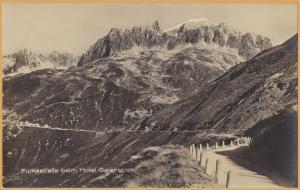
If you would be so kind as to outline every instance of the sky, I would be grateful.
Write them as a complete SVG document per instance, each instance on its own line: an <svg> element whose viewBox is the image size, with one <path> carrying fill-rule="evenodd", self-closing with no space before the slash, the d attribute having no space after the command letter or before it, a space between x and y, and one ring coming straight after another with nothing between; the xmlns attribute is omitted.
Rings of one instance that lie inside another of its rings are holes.
<svg viewBox="0 0 300 190"><path fill-rule="evenodd" d="M121 28L130 28L134 26L143 26L152 24L156 20L158 20L162 29L166 29L190 19L205 18L216 24L225 23L232 27L236 30L242 32L250 32L263 35L271 38L273 44L280 44L292 36L297 33L297 4L190 4L88 4L32 4L4 3L3 6L3 54L9 54L25 48L37 53L47 54L55 50L63 52L68 52L77 55L84 53L95 41L108 33L110 29L114 27Z"/></svg>

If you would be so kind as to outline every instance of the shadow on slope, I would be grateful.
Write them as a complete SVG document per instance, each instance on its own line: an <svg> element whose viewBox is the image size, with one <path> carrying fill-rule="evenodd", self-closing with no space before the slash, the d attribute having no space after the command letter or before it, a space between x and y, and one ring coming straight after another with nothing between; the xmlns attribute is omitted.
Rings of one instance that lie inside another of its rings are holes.
<svg viewBox="0 0 300 190"><path fill-rule="evenodd" d="M290 110L286 110L270 118L260 122L246 132L246 135L254 136L254 140L250 145L250 147L242 147L234 151L223 151L217 153L227 156L237 164L241 166L254 171L258 173L269 177L276 184L287 187L297 187L298 178L297 173L297 132L297 112Z"/></svg>

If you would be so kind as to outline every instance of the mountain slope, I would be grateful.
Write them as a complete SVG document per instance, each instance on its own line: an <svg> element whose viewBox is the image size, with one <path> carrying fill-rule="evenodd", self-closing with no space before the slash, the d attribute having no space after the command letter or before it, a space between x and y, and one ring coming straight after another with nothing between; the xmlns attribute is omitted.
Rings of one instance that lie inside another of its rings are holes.
<svg viewBox="0 0 300 190"><path fill-rule="evenodd" d="M234 54L216 50L209 50L191 47L166 54L159 50L139 50L127 51L108 58L104 58L83 66L66 70L41 70L20 76L4 78L4 107L8 109L13 109L25 120L43 125L47 124L54 127L73 128L87 128L95 130L103 130L112 126L117 127L127 126L132 124L143 117L149 115L174 102L187 94L195 91L223 73L230 67L238 63L242 59Z"/></svg>
<svg viewBox="0 0 300 190"><path fill-rule="evenodd" d="M291 185L297 187L298 173L298 148L297 144L298 144L297 108L295 105L293 109L283 110L273 117L268 118L258 123L250 129L246 131L246 135L250 135L255 139L251 144L250 149L245 156L252 160L254 160L257 165L267 170L272 171L272 173L279 174L288 178L291 180Z"/></svg>
<svg viewBox="0 0 300 190"><path fill-rule="evenodd" d="M229 143L234 137L225 137L203 133L171 133L133 132L118 132L106 133L84 132L69 130L64 130L48 129L32 127L21 127L21 131L8 141L4 141L3 160L4 158L4 186L7 187L103 187L119 187L134 186L134 184L125 184L135 178L145 182L144 186L154 185L149 181L141 179L139 174L143 173L148 168L138 167L145 161L151 161L155 166L159 165L151 158L157 154L147 148L154 146L170 145L183 145L186 147L193 143L213 143L217 140L220 141L225 140ZM29 170L33 168L55 168L67 170L73 167L78 172L60 172L57 174L36 174L20 173L21 169L25 169ZM136 173L100 172L80 172L78 168L114 168L127 169L134 168ZM191 180L197 179L197 175L202 175L201 169L195 170L194 164L190 164L192 172L184 175L192 178L183 181L181 185L185 187L191 186ZM205 181L201 181L199 185L206 186ZM166 186L175 187L171 183ZM183 149L186 156L187 149ZM167 157L172 159L172 154ZM174 153L177 150L169 150ZM159 163L165 165L164 161ZM174 159L172 163L177 163ZM178 146L175 148L180 151ZM144 157L139 158L140 154ZM179 169L186 166L182 165ZM207 175L202 177L207 178ZM159 157L164 160L165 158Z"/></svg>
<svg viewBox="0 0 300 190"><path fill-rule="evenodd" d="M153 130L194 130L211 129L219 131L236 132L240 132L252 127L258 122L264 119L271 117L281 110L288 109L293 105L297 104L297 35L296 35L283 44L269 49L262 52L250 60L240 64L232 68L226 73L205 87L199 92L195 93L191 96L178 101L172 105L147 119L137 128L142 129L147 126Z"/></svg>

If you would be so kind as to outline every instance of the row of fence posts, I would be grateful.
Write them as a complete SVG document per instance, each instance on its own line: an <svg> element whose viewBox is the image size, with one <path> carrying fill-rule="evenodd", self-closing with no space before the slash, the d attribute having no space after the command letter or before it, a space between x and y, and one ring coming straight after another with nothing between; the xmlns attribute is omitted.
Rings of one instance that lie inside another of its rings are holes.
<svg viewBox="0 0 300 190"><path fill-rule="evenodd" d="M202 167L203 155L203 149L204 151L202 144L199 144L199 148L196 148L194 143L189 148L189 156L194 160L199 161L200 167ZM230 141L230 147L239 146L242 144L244 144L248 145L251 143L252 139L251 137L243 137L239 139L238 139L235 141ZM221 164L219 159L216 160L216 165L215 172L213 178L214 182L218 184L220 181L218 178L220 171L220 164ZM231 175L231 171L227 171L226 178L226 188L229 188L230 184ZM204 170L207 175L208 173L208 166L209 160L208 157L205 161ZM215 142L215 149L219 149L219 143L217 142ZM210 146L209 143L206 143L206 150L210 150ZM222 148L226 148L225 141L222 141Z"/></svg>

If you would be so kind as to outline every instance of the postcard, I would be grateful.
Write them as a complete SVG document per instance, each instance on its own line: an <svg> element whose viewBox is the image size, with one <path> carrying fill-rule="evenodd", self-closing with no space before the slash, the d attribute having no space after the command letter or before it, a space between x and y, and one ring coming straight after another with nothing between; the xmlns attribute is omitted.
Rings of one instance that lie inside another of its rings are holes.
<svg viewBox="0 0 300 190"><path fill-rule="evenodd" d="M281 188L298 186L298 65L297 3L196 3L154 3L146 2L104 3L100 1L93 3L88 2L44 3L3 3L2 98L3 187L12 188L105 188L122 187L185 188Z"/></svg>

